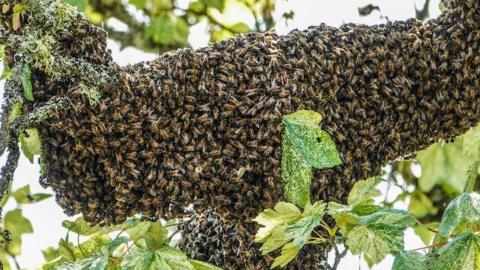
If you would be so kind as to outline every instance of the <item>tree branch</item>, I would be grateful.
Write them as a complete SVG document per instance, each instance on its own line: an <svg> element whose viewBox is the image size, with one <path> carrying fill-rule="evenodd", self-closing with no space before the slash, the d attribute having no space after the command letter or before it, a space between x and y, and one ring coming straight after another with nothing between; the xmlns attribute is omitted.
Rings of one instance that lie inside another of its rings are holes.
<svg viewBox="0 0 480 270"><path fill-rule="evenodd" d="M24 101L26 114L55 96L71 99L72 106L62 110L38 126L43 138L43 157L48 168L46 185L52 187L57 194L57 201L69 214L82 213L87 221L117 223L138 212L147 216L172 217L181 213L191 202L199 213L211 206L223 217L246 225L243 241L250 244L255 228L249 222L262 210L283 199L280 178L282 116L299 109L315 110L323 115L322 128L332 136L337 144L343 164L332 169L316 171L312 184L312 200L345 201L349 190L356 181L378 174L384 164L395 159L411 155L440 139L451 140L480 121L480 58L479 54L480 2L472 0L450 0L448 11L437 19L424 23L412 20L370 27L348 24L337 29L323 25L281 36L270 33L254 33L238 37L198 50L185 49L162 55L157 60L121 68L113 63L105 46L106 38L98 28L91 27L83 20L76 20L67 31L51 33L56 41L53 51L60 56L82 59L80 69L88 63L108 74L104 83L97 83L89 72L65 72L53 79L41 69L33 70L35 102ZM97 105L91 105L87 97L77 90L79 82L97 87L102 97ZM13 56L18 46L11 45L6 47L7 55ZM11 37L21 35L21 31L5 33ZM14 57L7 57L9 64L15 65ZM238 178L239 168L245 168L245 173ZM249 247L246 257L254 247Z"/></svg>

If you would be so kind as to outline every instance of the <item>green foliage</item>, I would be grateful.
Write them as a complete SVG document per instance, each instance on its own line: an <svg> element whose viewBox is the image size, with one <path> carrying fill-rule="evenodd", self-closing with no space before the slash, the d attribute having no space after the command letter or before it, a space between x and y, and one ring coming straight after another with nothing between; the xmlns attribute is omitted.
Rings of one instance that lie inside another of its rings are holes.
<svg viewBox="0 0 480 270"><path fill-rule="evenodd" d="M467 232L461 234L452 240L446 245L438 250L438 257L433 264L432 269L439 270L476 270L480 269L480 236L471 232Z"/></svg>
<svg viewBox="0 0 480 270"><path fill-rule="evenodd" d="M429 191L436 185L442 185L447 191L458 194L462 192L465 182L465 175L472 161L466 156L462 155L463 147L460 139L455 142L456 143L446 144L438 143L431 146L428 149L418 152L416 158L419 162L422 168L422 173L419 182L419 186L422 191Z"/></svg>
<svg viewBox="0 0 480 270"><path fill-rule="evenodd" d="M274 209L267 209L260 213L254 220L262 226L257 233L255 239L256 243L262 243L260 250L263 255L267 254L282 247L281 255L274 259L271 269L278 266L282 267L289 263L298 253L304 245L313 240L312 235L313 229L319 225L326 211L326 204L322 202L317 202L312 205L307 204L303 213L293 204L284 202L278 202Z"/></svg>
<svg viewBox="0 0 480 270"><path fill-rule="evenodd" d="M151 18L151 23L147 26L146 31L146 36L161 45L180 44L186 44L188 40L188 24L181 18L168 14L170 15L162 15L155 17Z"/></svg>
<svg viewBox="0 0 480 270"><path fill-rule="evenodd" d="M49 198L53 195L52 194L42 193L38 193L32 194L30 190L30 186L26 185L18 189L12 194L15 200L18 204L30 204L39 202Z"/></svg>
<svg viewBox="0 0 480 270"><path fill-rule="evenodd" d="M56 269L86 269L93 270L116 269L126 270L135 269L171 269L216 270L221 269L207 263L191 260L180 250L171 246L170 236L176 233L169 234L168 230L159 222L143 221L137 218L132 218L121 224L106 227L96 226L91 226L80 217L73 221L65 221L61 224L72 233L90 237L88 241L75 245L70 242L68 234L66 238L60 240L58 248L49 248L49 252L46 264L42 266L44 270ZM116 235L115 239L110 237Z"/></svg>
<svg viewBox="0 0 480 270"><path fill-rule="evenodd" d="M34 161L34 156L37 155L41 155L41 142L38 130L35 128L28 128L30 129L26 129L25 134L20 134L19 139L20 144L21 142L21 148L23 153L28 159L32 164Z"/></svg>
<svg viewBox="0 0 480 270"><path fill-rule="evenodd" d="M437 214L438 210L433 204L433 203L428 196L424 193L418 190L414 190L410 195L410 202L408 208L409 211L419 218L424 217L429 215L433 216Z"/></svg>
<svg viewBox="0 0 480 270"><path fill-rule="evenodd" d="M426 258L423 254L416 252L410 251L406 252L402 251L396 256L393 265L392 270L410 270L414 269L419 270L428 270L427 265Z"/></svg>
<svg viewBox="0 0 480 270"><path fill-rule="evenodd" d="M284 116L282 121L285 126L285 130L282 136L282 180L285 198L299 207L303 207L309 203L310 199L310 190L312 174L312 168L320 169L333 167L341 163L335 144L328 133L320 129L318 125L322 118L320 114L311 111L301 110L294 113Z"/></svg>
<svg viewBox="0 0 480 270"><path fill-rule="evenodd" d="M178 249L166 246L156 250L142 249L141 248L137 249L129 255L125 257L121 265L121 269L130 270L159 269L184 270L195 270L194 266L190 262L187 257L183 252Z"/></svg>
<svg viewBox="0 0 480 270"><path fill-rule="evenodd" d="M11 232L12 236L12 240L7 246L6 251L10 254L14 256L21 255L21 248L22 242L21 238L23 234L33 233L33 228L31 223L28 219L23 216L21 209L16 209L11 211L7 212L4 218L4 225L7 230Z"/></svg>
<svg viewBox="0 0 480 270"><path fill-rule="evenodd" d="M64 0L62 1L73 6L77 8L79 11L84 12L88 3L87 2L89 1L85 0Z"/></svg>
<svg viewBox="0 0 480 270"><path fill-rule="evenodd" d="M109 32L109 37L121 43L122 47L133 46L145 51L166 51L171 49L187 47L191 28L199 23L206 23L211 42L217 42L239 33L254 31L261 32L270 30L275 24L273 14L275 7L275 1L267 0L233 0L229 1L223 0L191 0L187 7L180 5L175 1L165 0L130 0L126 1L114 0L62 0L62 2L75 6L78 10L83 12L92 23L105 25L105 30ZM127 31L119 31L108 23L111 18L119 20L127 26ZM134 15L140 13L147 18L146 23ZM242 14L241 20L236 14ZM253 25L247 22L255 21ZM290 18L294 15L291 11Z"/></svg>
<svg viewBox="0 0 480 270"><path fill-rule="evenodd" d="M32 101L34 100L31 80L32 73L30 68L28 65L24 65L24 66L21 73L21 82L23 87L24 95L24 96L27 100Z"/></svg>
<svg viewBox="0 0 480 270"><path fill-rule="evenodd" d="M439 234L446 238L453 234L458 234L462 232L477 232L480 228L480 195L476 193L464 193L452 201L451 201L444 212L441 224L439 228Z"/></svg>
<svg viewBox="0 0 480 270"><path fill-rule="evenodd" d="M363 204L363 203L368 204L373 204L375 196L376 197L382 194L377 187L381 180L379 177L373 177L366 180L358 181L353 187L348 196L347 202L350 206L354 207Z"/></svg>
<svg viewBox="0 0 480 270"><path fill-rule="evenodd" d="M12 105L12 106L8 119L9 124L12 124L16 119L22 115L22 104L18 102L17 102Z"/></svg>

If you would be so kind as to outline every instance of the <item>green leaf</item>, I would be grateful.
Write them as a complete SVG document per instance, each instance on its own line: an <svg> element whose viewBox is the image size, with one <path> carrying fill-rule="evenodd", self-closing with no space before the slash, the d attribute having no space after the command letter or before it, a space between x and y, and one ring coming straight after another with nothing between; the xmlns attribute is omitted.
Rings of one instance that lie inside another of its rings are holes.
<svg viewBox="0 0 480 270"><path fill-rule="evenodd" d="M349 205L356 205L361 204L367 202L373 202L373 199L381 194L380 190L377 187L381 180L381 177L371 177L366 180L358 181L353 187L349 193L347 201Z"/></svg>
<svg viewBox="0 0 480 270"><path fill-rule="evenodd" d="M84 12L86 8L87 4L87 0L63 0L61 1L77 8L80 12Z"/></svg>
<svg viewBox="0 0 480 270"><path fill-rule="evenodd" d="M378 205L372 204L369 202L364 202L366 203L356 204L355 204L351 210L352 212L353 213L360 216L364 216L372 214L385 208L382 208L384 207Z"/></svg>
<svg viewBox="0 0 480 270"><path fill-rule="evenodd" d="M151 222L145 221L138 223L137 225L126 230L125 230L129 236L130 240L135 241L136 241L143 238L144 236L150 228L151 224Z"/></svg>
<svg viewBox="0 0 480 270"><path fill-rule="evenodd" d="M359 220L361 224L376 224L380 223L392 226L401 229L405 229L405 228L414 226L416 223L415 217L411 213L404 210L396 209L383 209L370 215L360 217Z"/></svg>
<svg viewBox="0 0 480 270"><path fill-rule="evenodd" d="M322 118L320 114L310 111L301 110L291 114L284 116L282 120L285 126L285 134L292 142L295 147L303 156L309 165L317 169L330 168L340 164L342 164L337 150L335 144L328 133L320 129L318 125Z"/></svg>
<svg viewBox="0 0 480 270"><path fill-rule="evenodd" d="M72 263L70 263L56 267L57 270L75 270L79 269L84 270L102 270L107 269L107 266L109 262L109 257L104 255L99 255L97 256L83 259L79 261Z"/></svg>
<svg viewBox="0 0 480 270"><path fill-rule="evenodd" d="M103 229L103 228L97 225L95 226L91 226L82 218L84 217L79 217L74 221L65 220L62 222L62 226L68 230L83 236L88 236L98 232Z"/></svg>
<svg viewBox="0 0 480 270"><path fill-rule="evenodd" d="M29 160L32 164L35 161L33 160L35 155L41 155L41 142L38 130L35 128L30 128L25 130L26 135L24 134L20 134L19 139L19 140L21 144L21 148L23 153Z"/></svg>
<svg viewBox="0 0 480 270"><path fill-rule="evenodd" d="M246 24L242 22L238 22L238 23L233 24L230 28L237 33L246 33L250 31L250 27Z"/></svg>
<svg viewBox="0 0 480 270"><path fill-rule="evenodd" d="M110 254L112 253L121 245L128 242L130 240L126 237L118 237L108 243L105 247L108 254Z"/></svg>
<svg viewBox="0 0 480 270"><path fill-rule="evenodd" d="M275 259L270 268L271 269L278 267L278 266L283 267L285 266L292 260L297 256L300 250L300 247L292 243L288 243L282 248L281 255L275 258Z"/></svg>
<svg viewBox="0 0 480 270"><path fill-rule="evenodd" d="M435 261L432 269L439 270L476 270L480 269L480 240L479 236L472 233L463 233L449 242L446 246L442 247L437 251L438 257Z"/></svg>
<svg viewBox="0 0 480 270"><path fill-rule="evenodd" d="M22 104L18 102L17 102L13 104L8 118L8 123L11 124L19 117L22 115Z"/></svg>
<svg viewBox="0 0 480 270"><path fill-rule="evenodd" d="M75 256L73 248L73 244L72 244L68 241L64 239L60 239L59 244L59 254L64 258L68 260L73 261L75 260Z"/></svg>
<svg viewBox="0 0 480 270"><path fill-rule="evenodd" d="M395 259L393 265L392 270L413 270L411 269L420 270L427 270L427 265L425 256L423 254L416 252L409 251L405 252L406 251L400 251L395 257Z"/></svg>
<svg viewBox="0 0 480 270"><path fill-rule="evenodd" d="M13 255L17 256L21 254L21 250L22 242L21 238L23 234L33 233L33 228L31 222L26 218L22 214L22 209L16 209L11 211L7 212L4 218L4 224L5 228L11 232L12 236L12 240L7 247L7 251Z"/></svg>
<svg viewBox="0 0 480 270"><path fill-rule="evenodd" d="M326 168L330 168L341 163L335 144L328 133L320 129L318 125L322 118L320 114L311 111L301 110L294 113L284 116L282 121L285 126L285 130L282 136L282 180L285 198L298 206L303 207L309 203L310 199L310 190L312 173L311 167L319 169Z"/></svg>
<svg viewBox="0 0 480 270"><path fill-rule="evenodd" d="M88 240L82 243L78 246L75 246L66 239L61 239L59 243L59 252L61 257L53 261L47 263L42 266L43 270L57 270L59 266L65 266L72 262L79 261L85 259L102 255L106 255L104 251L106 248L108 252L108 246L112 241L108 235L100 235L98 236L93 236Z"/></svg>
<svg viewBox="0 0 480 270"><path fill-rule="evenodd" d="M188 25L183 18L170 15L159 15L161 16L151 17L151 21L146 30L146 35L151 38L157 43L162 45L181 44L186 44L188 40L189 29Z"/></svg>
<svg viewBox="0 0 480 270"><path fill-rule="evenodd" d="M121 270L142 270L149 269L154 270L154 269L177 270L195 270L185 254L179 250L168 246L165 246L160 249L154 251L146 249L137 249L130 253L129 255L125 256L121 264Z"/></svg>
<svg viewBox="0 0 480 270"><path fill-rule="evenodd" d="M418 181L420 189L424 192L428 192L436 185L442 185L445 190L450 193L459 194L462 192L465 185L467 171L473 162L473 160L463 154L463 138L459 138L453 143L437 143L422 151L418 152L416 158L420 164L422 169L421 175Z"/></svg>
<svg viewBox="0 0 480 270"><path fill-rule="evenodd" d="M21 77L21 82L23 87L24 95L24 96L27 100L32 101L34 100L31 79L32 73L28 65L25 65L22 70Z"/></svg>
<svg viewBox="0 0 480 270"><path fill-rule="evenodd" d="M467 180L464 188L464 192L471 192L474 190L478 173L478 170L480 162L479 161L475 161L477 162L472 163L467 172Z"/></svg>
<svg viewBox="0 0 480 270"><path fill-rule="evenodd" d="M46 249L42 250L42 253L46 262L48 262L52 261L56 259L61 256L60 255L59 250L52 247L47 247Z"/></svg>
<svg viewBox="0 0 480 270"><path fill-rule="evenodd" d="M476 160L480 159L480 125L477 126L473 128L472 128L462 136L463 140L461 141L463 142L462 153L466 156L474 160Z"/></svg>
<svg viewBox="0 0 480 270"><path fill-rule="evenodd" d="M266 209L261 213L253 220L263 227L259 228L256 234L255 238L255 242L260 243L264 243L276 227L284 225L290 224L299 219L302 213L300 211L296 206L290 203L280 202L275 205L274 209Z"/></svg>
<svg viewBox="0 0 480 270"><path fill-rule="evenodd" d="M414 231L416 235L420 238L425 245L430 245L431 242L435 234L432 230L438 231L438 229L439 223L435 222L436 223L432 223L420 225L415 226Z"/></svg>
<svg viewBox="0 0 480 270"><path fill-rule="evenodd" d="M204 262L199 261L197 260L189 259L189 261L195 270L222 270L222 269L211 264Z"/></svg>
<svg viewBox="0 0 480 270"><path fill-rule="evenodd" d="M477 232L480 228L480 195L474 192L470 193L464 193L450 202L444 212L438 233L447 239L452 233L456 234L467 231L472 232Z"/></svg>
<svg viewBox="0 0 480 270"><path fill-rule="evenodd" d="M292 204L281 202L276 205L275 210L267 209L263 212L254 220L265 227L260 228L255 239L256 242L263 243L260 249L263 255L271 252L283 246L281 254L272 264L272 268L282 265L286 265L290 260L294 258L301 248L310 240L312 231L319 225L326 211L326 204L320 201L312 205L308 204L305 208L304 212L300 214L300 211Z"/></svg>
<svg viewBox="0 0 480 270"><path fill-rule="evenodd" d="M224 7L224 0L202 0L207 7L215 8L216 9L220 11L223 11Z"/></svg>
<svg viewBox="0 0 480 270"><path fill-rule="evenodd" d="M419 190L414 190L410 195L410 202L408 208L408 210L416 216L416 217L420 218L424 217L428 215L434 216L437 214L438 210L433 204L432 202L427 195Z"/></svg>
<svg viewBox="0 0 480 270"><path fill-rule="evenodd" d="M312 174L311 167L306 161L302 155L294 145L290 138L289 138L284 134L282 137L282 180L284 197L290 202L301 207L307 205L310 201L310 191Z"/></svg>
<svg viewBox="0 0 480 270"><path fill-rule="evenodd" d="M23 204L36 203L44 200L51 197L53 195L49 194L43 193L32 194L30 190L30 186L26 185L16 190L13 194L14 199L15 199L18 204Z"/></svg>
<svg viewBox="0 0 480 270"><path fill-rule="evenodd" d="M404 246L403 241L403 231L394 226L385 224L371 224L367 225L363 225L353 228L346 236L346 243L353 255L363 253L366 259L369 264L374 264L379 262L384 259L387 254L397 252L403 249Z"/></svg>
<svg viewBox="0 0 480 270"><path fill-rule="evenodd" d="M294 223L286 226L285 231L287 238L292 239L292 243L300 248L307 243L314 228L319 225L326 211L326 204L322 202L316 202L313 206L307 205L305 210L304 217L298 220Z"/></svg>
<svg viewBox="0 0 480 270"><path fill-rule="evenodd" d="M144 236L146 247L150 249L158 249L162 246L166 244L168 240L168 230L162 226L163 225L159 222L151 222L149 229L147 231Z"/></svg>

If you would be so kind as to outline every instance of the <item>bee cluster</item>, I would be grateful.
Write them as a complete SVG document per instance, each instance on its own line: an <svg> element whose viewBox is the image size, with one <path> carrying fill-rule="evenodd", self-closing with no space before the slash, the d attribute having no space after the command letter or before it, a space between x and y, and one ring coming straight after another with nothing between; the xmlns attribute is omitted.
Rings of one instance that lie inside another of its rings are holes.
<svg viewBox="0 0 480 270"><path fill-rule="evenodd" d="M207 261L216 265L220 265L225 269L244 269L249 270L268 269L272 262L274 257L272 255L262 256L258 250L258 246L251 241L254 236L254 224L242 222L234 219L226 219L211 209L205 210L205 212L193 215L191 219L180 227L182 231L183 235L179 243L179 247L187 252L188 257L203 261ZM317 270L324 262L326 257L325 248L318 245L307 245L300 253L295 260L290 263L286 269L294 269ZM278 256L280 252L276 252L274 255Z"/></svg>
<svg viewBox="0 0 480 270"><path fill-rule="evenodd" d="M447 1L449 10L439 17L424 24L414 19L374 26L346 24L338 28L321 25L279 36L273 33L253 33L233 38L196 51L186 49L164 54L156 60L122 68L113 63L105 46L107 37L103 31L79 19L77 26L56 36L55 50L62 56L80 59L94 66L108 67L110 76L105 84L96 87L101 96L94 104L78 86L82 74L73 73L70 78L59 81L33 70L35 107L54 97L68 97L72 104L38 126L43 140L44 186L53 187L58 202L70 216L81 212L87 221L106 224L123 222L128 216L139 213L154 217L175 217L192 203L198 214L185 229L183 245L192 256L233 269L265 269L269 258L260 258L256 246L252 244L255 227L250 221L262 210L283 199L280 176L282 116L300 109L315 110L323 115L322 127L336 142L343 164L335 168L314 172L312 199L343 202L354 182L377 174L386 162L409 155L441 138L449 140L476 124L480 118L480 4L477 0ZM292 267L312 270L324 257L322 247L308 247ZM198 241L199 232L207 236ZM230 253L243 254L239 256L225 256Z"/></svg>

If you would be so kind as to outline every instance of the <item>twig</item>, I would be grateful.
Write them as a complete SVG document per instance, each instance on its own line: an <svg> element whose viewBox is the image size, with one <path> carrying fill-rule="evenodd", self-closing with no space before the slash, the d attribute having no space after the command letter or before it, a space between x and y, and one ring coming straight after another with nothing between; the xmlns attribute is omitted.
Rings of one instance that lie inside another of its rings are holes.
<svg viewBox="0 0 480 270"><path fill-rule="evenodd" d="M332 270L336 270L338 268L339 262L340 264L341 259L345 257L348 251L348 250L345 246L344 249L342 252L339 252L337 245L334 245L335 255L335 259L332 267Z"/></svg>
<svg viewBox="0 0 480 270"><path fill-rule="evenodd" d="M448 243L446 242L440 242L442 243L437 243L430 245L419 248L413 249L408 251L417 251L427 249L438 247L440 247Z"/></svg>

